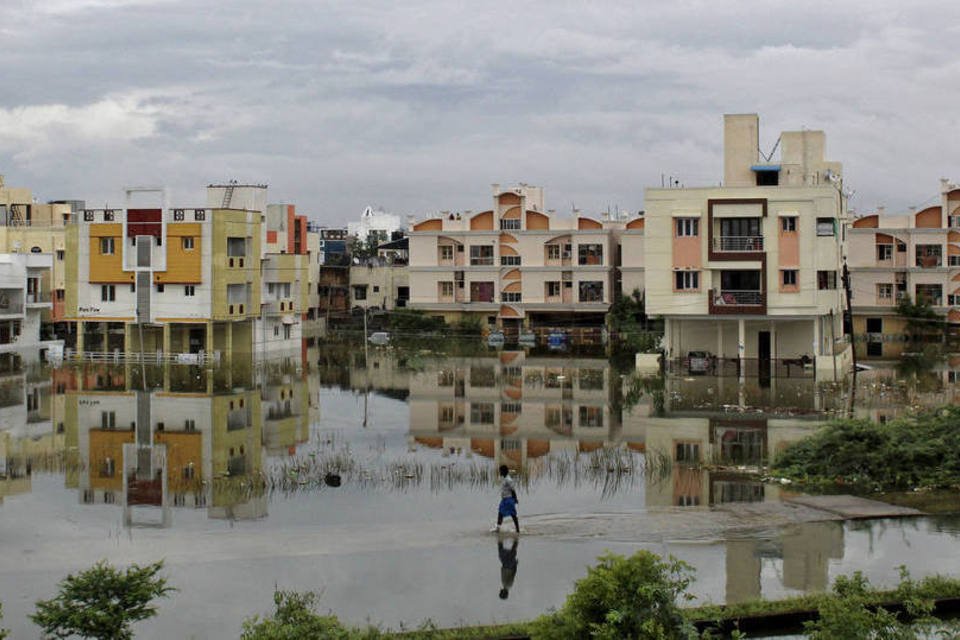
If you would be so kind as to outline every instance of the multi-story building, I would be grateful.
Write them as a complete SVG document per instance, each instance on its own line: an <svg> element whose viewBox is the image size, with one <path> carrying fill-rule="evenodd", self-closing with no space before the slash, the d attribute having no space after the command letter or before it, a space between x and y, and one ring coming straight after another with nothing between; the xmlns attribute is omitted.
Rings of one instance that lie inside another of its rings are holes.
<svg viewBox="0 0 960 640"><path fill-rule="evenodd" d="M960 186L942 179L938 204L899 215L887 215L882 211L857 218L848 228L848 264L851 278L853 326L858 357L894 357L911 347L905 334L905 319L896 314L897 302L907 296L916 301L926 302L950 324L960 323L960 202Z"/></svg>
<svg viewBox="0 0 960 640"><path fill-rule="evenodd" d="M518 330L520 326L542 327L560 324L600 325L615 294L618 253L618 233L624 226L623 221L594 219L577 215L571 218L560 218L551 210L544 210L543 188L525 185L504 189L494 184L492 209L475 213L470 211L460 214L442 213L414 224L410 233L410 307L451 320L472 316L507 330Z"/></svg>
<svg viewBox="0 0 960 640"><path fill-rule="evenodd" d="M844 308L841 281L845 198L840 183L841 164L824 160L826 137L822 131L783 132L779 137L780 161L761 160L759 149L759 122L756 114L724 116L724 180L722 186L698 188L647 188L644 233L647 314L664 318L667 359L680 362L691 352L706 352L722 361L733 361L741 377L754 364L762 377L798 363L812 367L820 376L837 377L848 367L850 350L843 340L842 316Z"/></svg>
<svg viewBox="0 0 960 640"><path fill-rule="evenodd" d="M292 351L300 349L299 327L307 290L299 284L307 279L305 220L286 204L266 212L266 186L230 184L208 186L208 206L201 208L166 208L165 203L151 208L89 209L68 229L66 316L77 325L71 345L78 351L104 351L225 354L262 354L280 349ZM165 198L161 189L128 189L128 198L145 192Z"/></svg>
<svg viewBox="0 0 960 640"><path fill-rule="evenodd" d="M361 216L359 222L353 223L348 223L347 234L366 244L373 246L393 239L393 234L401 230L403 226L399 215L387 213L381 209L376 210L369 206L367 206Z"/></svg>
<svg viewBox="0 0 960 640"><path fill-rule="evenodd" d="M62 341L53 339L51 327L43 319L48 318L52 307L51 292L51 275L54 263L54 255L47 253L0 253L0 360L35 361L42 358L44 351L54 345L62 347Z"/></svg>
<svg viewBox="0 0 960 640"><path fill-rule="evenodd" d="M48 253L54 256L53 267L43 279L44 290L51 293L51 305L43 311L41 319L44 325L53 323L63 330L65 292L65 239L67 226L74 218L77 205L82 208L82 201L60 201L47 204L37 203L30 189L7 187L0 175L0 252L15 253Z"/></svg>

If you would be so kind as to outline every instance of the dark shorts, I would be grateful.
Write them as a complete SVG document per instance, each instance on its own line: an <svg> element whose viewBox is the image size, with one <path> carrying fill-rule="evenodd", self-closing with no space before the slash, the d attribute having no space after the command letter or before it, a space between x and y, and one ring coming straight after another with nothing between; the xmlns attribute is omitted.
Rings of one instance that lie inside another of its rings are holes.
<svg viewBox="0 0 960 640"><path fill-rule="evenodd" d="M501 498L498 511L499 515L503 517L516 517L517 513L516 508L516 500L512 497Z"/></svg>

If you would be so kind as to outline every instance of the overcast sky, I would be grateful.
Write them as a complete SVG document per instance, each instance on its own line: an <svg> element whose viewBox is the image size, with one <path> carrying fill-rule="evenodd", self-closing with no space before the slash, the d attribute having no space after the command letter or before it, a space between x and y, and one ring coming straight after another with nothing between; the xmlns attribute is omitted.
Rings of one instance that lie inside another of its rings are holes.
<svg viewBox="0 0 960 640"><path fill-rule="evenodd" d="M0 5L0 169L10 185L31 187L39 198L86 198L89 206L120 205L125 184L164 184L176 205L204 204L204 185L231 179L269 183L271 201L297 203L298 211L329 225L355 219L368 203L402 214L488 207L491 182L544 185L548 207L564 212L643 208L643 187L660 185L661 174L675 175L687 186L715 184L721 179L722 113L757 112L761 117L761 146L771 148L781 130L825 129L829 159L844 162L847 187L857 190L851 206L864 212L882 204L893 210L929 201L938 194L940 176L960 180L960 2L847 1L681 2L442 1L190 0L1 0Z"/></svg>

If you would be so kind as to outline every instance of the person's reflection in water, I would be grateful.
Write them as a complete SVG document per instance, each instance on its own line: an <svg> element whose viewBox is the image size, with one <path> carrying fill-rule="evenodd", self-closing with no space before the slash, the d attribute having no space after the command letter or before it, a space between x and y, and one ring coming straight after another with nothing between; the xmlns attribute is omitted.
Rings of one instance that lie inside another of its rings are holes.
<svg viewBox="0 0 960 640"><path fill-rule="evenodd" d="M512 586L514 582L518 566L517 553L520 538L512 537L512 545L505 547L503 537L498 536L498 553L501 564L501 588L499 594L500 599L506 600L509 595L509 590Z"/></svg>

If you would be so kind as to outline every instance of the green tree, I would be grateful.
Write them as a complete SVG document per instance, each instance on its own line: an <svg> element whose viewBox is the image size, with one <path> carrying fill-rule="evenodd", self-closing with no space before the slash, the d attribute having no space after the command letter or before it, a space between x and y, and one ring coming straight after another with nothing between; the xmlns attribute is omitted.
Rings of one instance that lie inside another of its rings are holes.
<svg viewBox="0 0 960 640"><path fill-rule="evenodd" d="M618 341L617 346L635 353L640 352L648 353L656 351L659 347L659 341L662 330L659 323L651 322L645 312L645 300L641 292L636 289L629 295L619 295L611 305L606 318L607 327L618 335Z"/></svg>
<svg viewBox="0 0 960 640"><path fill-rule="evenodd" d="M61 582L58 595L50 600L36 602L36 613L30 615L31 620L42 628L47 637L66 638L73 636L103 640L125 640L133 638L132 624L155 616L158 608L151 604L154 599L165 596L175 589L167 586L167 579L159 575L163 567L162 561L142 567L135 564L122 571L101 560L91 568L74 575L70 574Z"/></svg>
<svg viewBox="0 0 960 640"><path fill-rule="evenodd" d="M589 569L587 576L578 581L563 607L554 614L541 617L534 623L532 637L536 640L560 640L588 638L607 640L626 638L641 640L678 640L697 637L695 630L682 614L676 600L689 597L685 592L692 579L692 568L679 561L663 562L658 556L648 551L640 551L628 558L613 554L601 555L599 564Z"/></svg>
<svg viewBox="0 0 960 640"><path fill-rule="evenodd" d="M909 296L905 296L898 301L895 312L905 320L905 331L913 341L936 342L941 342L945 334L946 325L945 319L935 311L931 305L924 299L918 299L915 303Z"/></svg>
<svg viewBox="0 0 960 640"><path fill-rule="evenodd" d="M276 590L274 596L275 610L273 616L260 618L258 615L243 622L241 640L356 640L379 637L379 633L374 629L359 631L344 627L334 615L323 616L315 612L317 595L311 592L302 593Z"/></svg>
<svg viewBox="0 0 960 640"><path fill-rule="evenodd" d="M9 632L8 630L1 628L0 629L0 640L3 640L8 636ZM0 619L1 621L3 617L2 612L2 604L0 604Z"/></svg>

